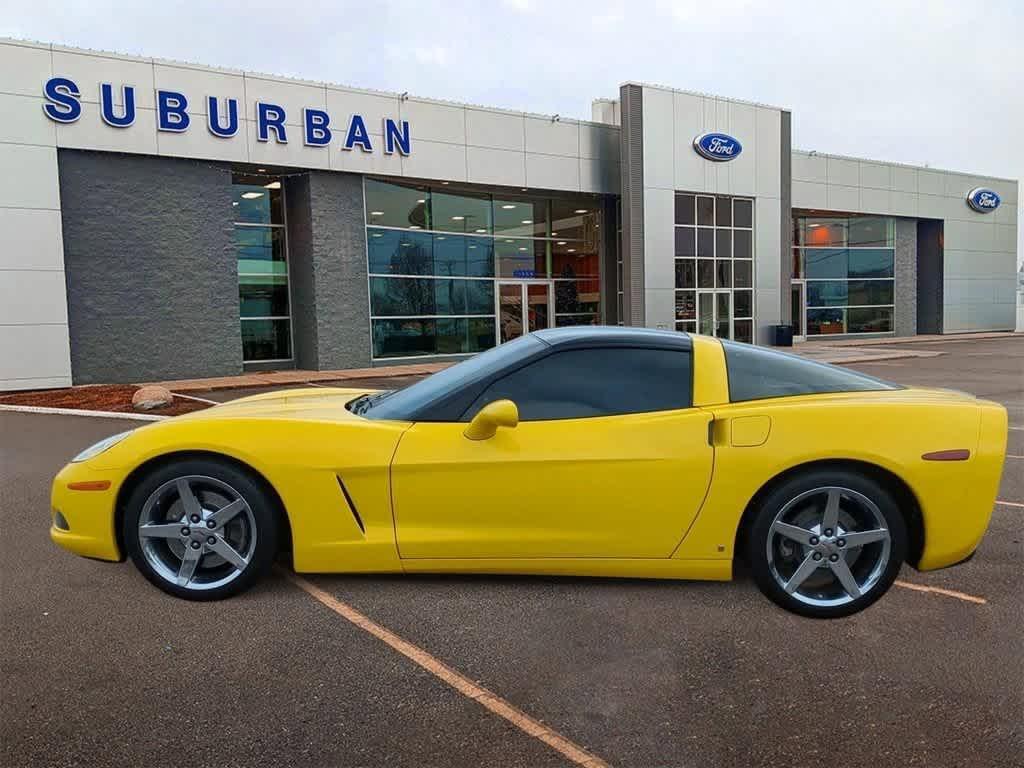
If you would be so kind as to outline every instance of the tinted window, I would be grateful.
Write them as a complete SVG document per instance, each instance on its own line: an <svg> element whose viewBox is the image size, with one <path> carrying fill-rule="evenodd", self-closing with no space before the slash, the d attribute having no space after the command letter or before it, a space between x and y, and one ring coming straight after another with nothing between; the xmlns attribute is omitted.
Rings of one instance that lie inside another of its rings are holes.
<svg viewBox="0 0 1024 768"><path fill-rule="evenodd" d="M458 364L443 370L404 389L388 394L377 401L372 408L361 414L368 418L404 420L415 419L417 413L459 388L476 381L481 381L509 366L515 365L516 361L526 359L544 349L544 343L528 335L488 350ZM493 324L491 332L493 339Z"/></svg>
<svg viewBox="0 0 1024 768"><path fill-rule="evenodd" d="M484 405L500 399L509 399L516 403L521 421L580 418L681 409L691 406L691 357L689 351L631 348L602 348L555 352L500 379L489 386L466 412L462 420L467 421Z"/></svg>
<svg viewBox="0 0 1024 768"><path fill-rule="evenodd" d="M884 390L899 389L897 385L845 369L804 359L800 357L754 346L723 341L729 382L730 400L734 402L807 394Z"/></svg>

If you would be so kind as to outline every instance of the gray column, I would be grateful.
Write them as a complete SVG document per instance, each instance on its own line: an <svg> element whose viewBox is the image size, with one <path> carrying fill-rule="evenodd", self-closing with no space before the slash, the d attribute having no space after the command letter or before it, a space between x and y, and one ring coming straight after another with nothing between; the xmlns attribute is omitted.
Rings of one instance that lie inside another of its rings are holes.
<svg viewBox="0 0 1024 768"><path fill-rule="evenodd" d="M894 272L895 276L894 295L895 307L894 328L896 336L912 336L917 334L917 221L913 219L899 219L895 219L895 259Z"/></svg>
<svg viewBox="0 0 1024 768"><path fill-rule="evenodd" d="M622 234L623 286L623 319L625 326L645 326L644 287L644 203L643 172L643 112L642 87L635 85L623 85L620 89L621 126L620 139L621 174Z"/></svg>
<svg viewBox="0 0 1024 768"><path fill-rule="evenodd" d="M308 174L287 179L289 252L297 367L306 369L327 370L370 366L370 346L366 242L362 177L356 174L312 171Z"/></svg>
<svg viewBox="0 0 1024 768"><path fill-rule="evenodd" d="M242 373L237 264L233 235L230 170L205 161L61 150L58 155L71 351L72 376L74 384L131 382L233 375Z"/></svg>

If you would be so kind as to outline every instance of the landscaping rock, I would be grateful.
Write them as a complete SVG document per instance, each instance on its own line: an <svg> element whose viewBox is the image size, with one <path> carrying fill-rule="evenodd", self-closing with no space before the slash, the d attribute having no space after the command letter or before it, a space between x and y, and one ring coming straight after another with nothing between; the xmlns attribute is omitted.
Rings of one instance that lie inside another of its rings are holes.
<svg viewBox="0 0 1024 768"><path fill-rule="evenodd" d="M132 405L137 410L150 410L165 407L171 404L173 397L172 393L164 387L158 386L145 386L138 389L132 396Z"/></svg>

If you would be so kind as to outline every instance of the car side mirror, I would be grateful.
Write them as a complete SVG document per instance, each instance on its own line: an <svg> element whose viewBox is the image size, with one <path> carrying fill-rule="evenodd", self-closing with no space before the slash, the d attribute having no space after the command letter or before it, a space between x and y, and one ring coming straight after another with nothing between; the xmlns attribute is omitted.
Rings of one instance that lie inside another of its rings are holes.
<svg viewBox="0 0 1024 768"><path fill-rule="evenodd" d="M515 428L519 422L518 408L512 400L504 399L492 402L481 408L473 418L464 433L465 437L471 440L487 440L494 436L499 427Z"/></svg>

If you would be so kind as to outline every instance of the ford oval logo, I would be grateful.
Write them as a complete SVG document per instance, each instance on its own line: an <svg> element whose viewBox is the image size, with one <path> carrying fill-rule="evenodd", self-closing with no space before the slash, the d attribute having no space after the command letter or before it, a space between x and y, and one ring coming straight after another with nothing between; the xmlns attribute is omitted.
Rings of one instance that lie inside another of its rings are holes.
<svg viewBox="0 0 1024 768"><path fill-rule="evenodd" d="M705 133L696 137L693 142L694 149L702 156L713 161L729 161L735 159L742 151L742 144L735 138L723 133Z"/></svg>
<svg viewBox="0 0 1024 768"><path fill-rule="evenodd" d="M975 210L982 213L988 213L997 209L1001 202L1000 196L993 190L979 187L972 190L968 193L967 200L968 205Z"/></svg>

